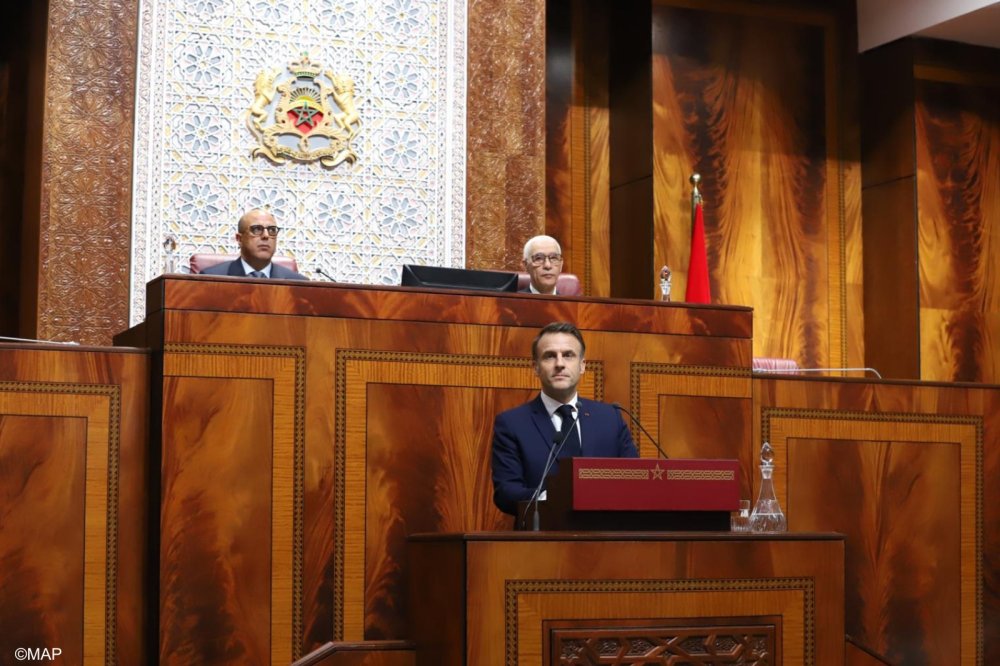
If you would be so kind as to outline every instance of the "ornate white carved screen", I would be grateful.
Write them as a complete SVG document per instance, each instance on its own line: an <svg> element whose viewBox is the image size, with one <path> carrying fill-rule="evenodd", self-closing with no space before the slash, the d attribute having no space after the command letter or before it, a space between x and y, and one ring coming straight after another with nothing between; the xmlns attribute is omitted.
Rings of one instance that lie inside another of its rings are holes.
<svg viewBox="0 0 1000 666"><path fill-rule="evenodd" d="M464 266L465 208L466 0L142 0L140 7L132 229L131 324L144 319L146 282L164 272L164 238L174 236L178 270L194 252L236 252L233 236L240 213L254 207L269 207L282 227L278 253L295 256L301 271L312 277L317 266L340 281L368 284L398 284L400 266L405 263ZM251 153L259 144L246 123L258 75L265 70L283 71L304 52L325 70L354 79L360 127L351 144L358 162L326 169L317 162L293 162L277 165Z"/></svg>

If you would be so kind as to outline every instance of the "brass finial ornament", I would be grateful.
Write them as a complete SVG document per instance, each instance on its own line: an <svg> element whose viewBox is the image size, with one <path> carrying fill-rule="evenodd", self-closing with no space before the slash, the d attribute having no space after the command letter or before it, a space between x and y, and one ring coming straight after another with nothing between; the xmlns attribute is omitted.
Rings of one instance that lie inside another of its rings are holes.
<svg viewBox="0 0 1000 666"><path fill-rule="evenodd" d="M689 181L692 186L692 201L695 202L701 199L701 194L699 188L699 184L702 178L699 173L695 172L689 177Z"/></svg>
<svg viewBox="0 0 1000 666"><path fill-rule="evenodd" d="M342 163L352 164L358 159L350 144L360 130L361 120L356 107L354 81L349 76L335 73L310 60L308 53L303 52L298 59L288 64L284 73L277 70L264 70L257 75L254 85L254 100L247 113L247 125L260 144L252 150L252 157L262 156L277 164L283 164L290 159L301 162L319 162L323 167L332 168Z"/></svg>

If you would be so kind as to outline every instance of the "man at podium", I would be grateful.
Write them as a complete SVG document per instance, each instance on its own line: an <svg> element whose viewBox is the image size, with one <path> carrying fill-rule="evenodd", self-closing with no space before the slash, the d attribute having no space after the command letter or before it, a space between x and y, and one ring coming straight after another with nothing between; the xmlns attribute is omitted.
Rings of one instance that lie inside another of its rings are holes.
<svg viewBox="0 0 1000 666"><path fill-rule="evenodd" d="M577 389L580 378L585 371L585 343L579 330L571 323L555 322L544 327L532 343L534 370L541 384L541 392L535 399L525 404L497 415L494 426L492 449L492 472L495 505L506 514L516 515L518 502L529 500L541 482L550 455L557 455L557 459L576 456L603 457L639 457L629 429L618 412L611 405L578 397ZM556 472L558 461L549 470L550 474Z"/></svg>

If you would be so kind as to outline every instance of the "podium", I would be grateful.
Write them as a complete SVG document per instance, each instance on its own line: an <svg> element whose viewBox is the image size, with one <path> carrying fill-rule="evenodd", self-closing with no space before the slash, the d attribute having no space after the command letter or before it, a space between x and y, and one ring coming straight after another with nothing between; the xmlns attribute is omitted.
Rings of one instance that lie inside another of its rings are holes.
<svg viewBox="0 0 1000 666"><path fill-rule="evenodd" d="M597 458L578 457L561 460L559 470L548 478L546 500L538 502L539 528L545 530L588 530L611 531L625 530L686 531L729 531L730 512L737 510L739 499L739 461L732 459L687 459ZM519 506L519 526L525 530L532 525L535 508L522 501Z"/></svg>
<svg viewBox="0 0 1000 666"><path fill-rule="evenodd" d="M409 540L410 569L408 602L410 635L417 647L417 666L481 666L583 664L691 663L838 666L844 665L844 537L836 534L786 534L756 535L717 533L481 532L413 535ZM631 659L610 660L615 653Z"/></svg>

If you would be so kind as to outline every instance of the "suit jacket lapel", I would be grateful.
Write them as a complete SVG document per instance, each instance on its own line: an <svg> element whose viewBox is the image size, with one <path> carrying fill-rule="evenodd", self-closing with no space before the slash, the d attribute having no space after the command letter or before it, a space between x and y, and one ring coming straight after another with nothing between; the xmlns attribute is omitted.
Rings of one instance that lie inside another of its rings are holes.
<svg viewBox="0 0 1000 666"><path fill-rule="evenodd" d="M234 276L247 277L243 269L241 260L238 257L236 260L232 261L229 268L228 275Z"/></svg>
<svg viewBox="0 0 1000 666"><path fill-rule="evenodd" d="M547 449L551 449L556 432L551 419L539 394L531 404L532 419Z"/></svg>

